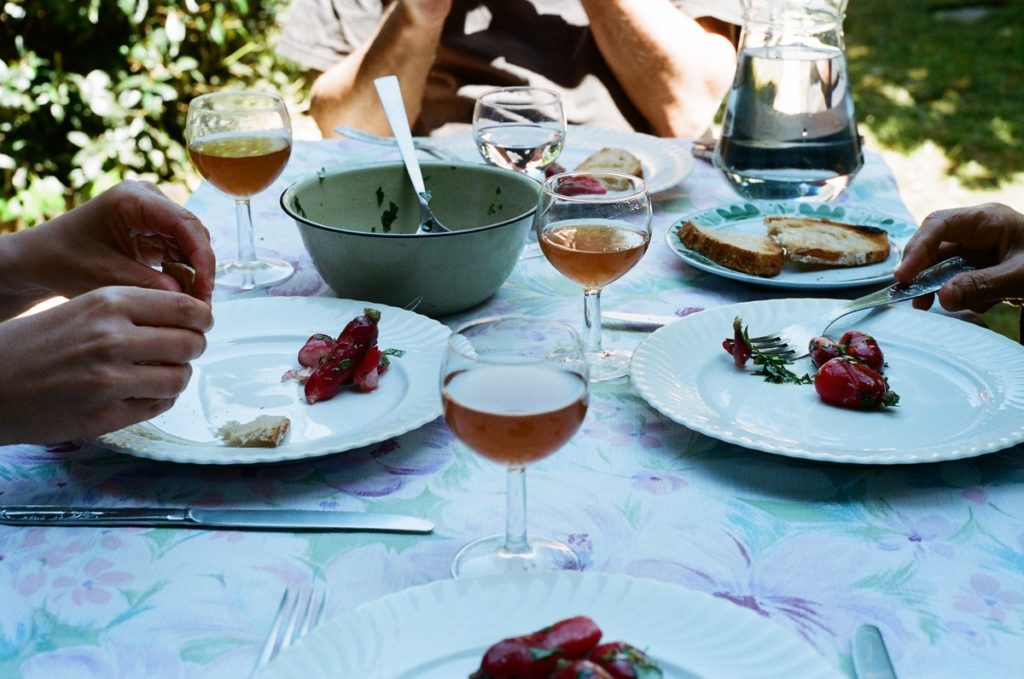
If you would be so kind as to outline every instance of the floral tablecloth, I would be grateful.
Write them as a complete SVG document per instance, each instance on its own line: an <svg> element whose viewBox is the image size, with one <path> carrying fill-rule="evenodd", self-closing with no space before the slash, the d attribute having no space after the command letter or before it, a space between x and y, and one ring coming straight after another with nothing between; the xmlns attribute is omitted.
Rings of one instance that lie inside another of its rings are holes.
<svg viewBox="0 0 1024 679"><path fill-rule="evenodd" d="M850 642L855 627L868 621L881 627L901 677L1010 677L1024 673L1024 452L1019 448L957 462L900 466L847 466L813 463L758 453L718 442L666 420L635 394L627 380L596 386L583 429L567 447L529 469L530 525L572 543L588 569L655 578L712 594L754 611L801 635L842 672L853 675ZM405 587L445 578L454 552L473 537L502 531L504 472L466 450L439 419L401 437L355 451L290 464L216 467L160 463L77 444L0 447L0 504L172 505L372 510L420 515L438 524L432 536L343 533L284 533L125 528L29 528L0 526L0 677L246 677L253 668L285 587L321 579L328 589L327 617ZM683 213L737 200L711 167L701 162L678 187L657 195L654 239L639 267L604 291L603 308L683 314L732 302L780 296L780 291L748 286L696 271L682 263L664 244L665 229ZM299 270L289 281L256 295L305 296L330 294L311 265L295 228L278 207L279 192L298 176L328 166L396 157L390 149L335 141L299 142L283 178L254 201L259 251L291 259ZM522 260L508 282L485 307L444 320L451 325L483 314L516 312L581 322L581 291L540 258ZM856 204L910 221L891 175L878 156L873 155L841 203ZM227 198L204 184L187 204L208 224L221 257L235 252L233 210ZM605 343L633 347L645 337L641 332L607 330ZM237 296L218 291L215 302Z"/></svg>

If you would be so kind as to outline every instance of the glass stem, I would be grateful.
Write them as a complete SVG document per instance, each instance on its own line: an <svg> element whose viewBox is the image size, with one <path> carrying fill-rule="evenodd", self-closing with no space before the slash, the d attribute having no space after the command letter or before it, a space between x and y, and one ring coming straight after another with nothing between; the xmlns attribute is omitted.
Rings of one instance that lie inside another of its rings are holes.
<svg viewBox="0 0 1024 679"><path fill-rule="evenodd" d="M505 543L502 549L506 554L524 554L530 552L530 546L527 539L525 465L509 465L507 474L506 511L506 528Z"/></svg>
<svg viewBox="0 0 1024 679"><path fill-rule="evenodd" d="M602 350L601 334L600 289L592 290L584 289L584 337L585 349L588 354L600 354Z"/></svg>
<svg viewBox="0 0 1024 679"><path fill-rule="evenodd" d="M254 230L249 199L235 199L238 247L237 266L243 270L243 280L240 288L244 290L251 290L256 286L253 271L253 266L256 262L254 235Z"/></svg>

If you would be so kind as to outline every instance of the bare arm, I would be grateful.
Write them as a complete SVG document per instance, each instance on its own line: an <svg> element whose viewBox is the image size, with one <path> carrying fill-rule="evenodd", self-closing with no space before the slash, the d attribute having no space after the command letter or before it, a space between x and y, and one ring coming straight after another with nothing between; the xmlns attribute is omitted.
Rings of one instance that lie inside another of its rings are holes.
<svg viewBox="0 0 1024 679"><path fill-rule="evenodd" d="M720 103L731 83L735 70L736 56L734 48L727 38L704 30L698 23L679 10L668 0L582 0L597 44L612 71L632 102L648 121L657 135L696 138L709 126Z"/></svg>
<svg viewBox="0 0 1024 679"><path fill-rule="evenodd" d="M418 119L429 72L435 58L444 21L450 9L451 0L400 0L384 16L377 32L371 40L318 77L312 86L310 111L325 138L335 136L334 127L338 125L352 126L380 134L391 134L382 112L373 83L374 78L391 74L398 75L410 121Z"/></svg>

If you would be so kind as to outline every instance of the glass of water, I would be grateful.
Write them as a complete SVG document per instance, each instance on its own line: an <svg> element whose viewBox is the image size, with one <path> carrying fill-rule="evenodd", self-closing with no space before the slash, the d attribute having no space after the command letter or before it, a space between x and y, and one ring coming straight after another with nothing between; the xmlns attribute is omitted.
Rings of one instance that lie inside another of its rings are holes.
<svg viewBox="0 0 1024 679"><path fill-rule="evenodd" d="M798 199L816 201L831 200L844 191L862 166L863 158L849 82L842 27L846 0L744 0L744 25L739 47L737 71L728 99L720 140L713 160L729 184L744 198L771 200Z"/></svg>
<svg viewBox="0 0 1024 679"><path fill-rule="evenodd" d="M476 98L473 116L473 130L475 142L482 157L490 164L539 177L545 168L555 162L562 150L566 134L566 123L560 95L554 90L528 86L493 88Z"/></svg>

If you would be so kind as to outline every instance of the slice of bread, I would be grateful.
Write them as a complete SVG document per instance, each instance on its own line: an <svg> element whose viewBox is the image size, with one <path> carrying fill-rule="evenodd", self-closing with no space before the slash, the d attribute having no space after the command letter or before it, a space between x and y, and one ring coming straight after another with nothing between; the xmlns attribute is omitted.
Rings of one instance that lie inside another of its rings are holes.
<svg viewBox="0 0 1024 679"><path fill-rule="evenodd" d="M781 247L773 240L764 235L725 232L701 228L689 220L679 228L678 234L686 247L725 267L756 276L769 277L777 275L781 272L783 264L783 252Z"/></svg>
<svg viewBox="0 0 1024 679"><path fill-rule="evenodd" d="M178 283L183 293L190 295L194 295L196 272L189 264L168 260L166 260L161 264L162 272L174 278Z"/></svg>
<svg viewBox="0 0 1024 679"><path fill-rule="evenodd" d="M261 415L248 423L241 423L237 421L229 421L218 429L217 435L228 447L275 447L279 446L287 434L290 424L289 417L276 415Z"/></svg>
<svg viewBox="0 0 1024 679"><path fill-rule="evenodd" d="M582 161L574 170L579 171L602 171L615 172L643 178L643 171L641 161L629 151L621 148L605 147L595 152ZM622 190L628 187L628 181L610 178L603 182L607 188L614 190Z"/></svg>
<svg viewBox="0 0 1024 679"><path fill-rule="evenodd" d="M890 244L886 230L875 227L843 223L825 219L791 216L767 216L764 221L768 234L782 246L787 260L802 264L810 264L837 267L851 267L884 261L890 254Z"/></svg>

